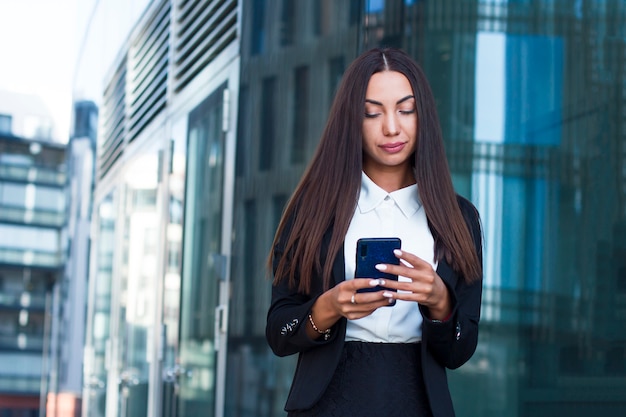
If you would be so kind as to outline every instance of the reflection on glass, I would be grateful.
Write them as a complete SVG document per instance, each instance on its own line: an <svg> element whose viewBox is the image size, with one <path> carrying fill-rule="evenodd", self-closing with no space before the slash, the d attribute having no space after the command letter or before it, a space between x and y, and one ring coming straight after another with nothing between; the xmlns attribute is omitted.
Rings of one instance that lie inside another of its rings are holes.
<svg viewBox="0 0 626 417"><path fill-rule="evenodd" d="M106 412L106 384L107 380L106 359L106 352L110 334L111 302L111 290L115 241L115 212L113 194L109 194L99 205L96 218L98 232L97 248L95 252L96 275L90 285L88 324L87 325L84 370L85 401L88 412L87 417L104 417Z"/></svg>
<svg viewBox="0 0 626 417"><path fill-rule="evenodd" d="M120 414L130 416L147 416L147 410L149 371L150 366L148 341L150 332L154 328L157 278L156 271L158 248L158 238L159 222L156 205L157 195L158 156L155 151L138 157L129 164L126 174L124 230L125 234L123 244L123 265L120 286L119 324L120 346Z"/></svg>
<svg viewBox="0 0 626 417"><path fill-rule="evenodd" d="M180 122L174 126L173 133L174 139L170 142L171 164L168 186L168 208L166 236L166 251L165 270L163 286L163 311L164 337L165 342L163 360L163 417L175 417L177 413L176 395L179 389L179 382L183 372L178 362L180 305L183 237L183 213L186 161L186 139L184 135L184 122Z"/></svg>
<svg viewBox="0 0 626 417"><path fill-rule="evenodd" d="M262 83L262 87L261 126L259 161L259 170L264 171L272 169L274 162L274 154L276 146L276 130L277 107L277 89L278 85L276 77L272 76L265 78Z"/></svg>
<svg viewBox="0 0 626 417"><path fill-rule="evenodd" d="M222 214L224 167L224 148L222 128L222 86L189 114L187 181L185 199L184 242L180 329L180 364L182 371L180 381L178 417L213 416L215 408L215 374L216 368L215 323L215 310L218 299L218 286L222 265L220 261L222 229Z"/></svg>
<svg viewBox="0 0 626 417"><path fill-rule="evenodd" d="M449 159L460 189L475 202L482 216L485 236L485 273L481 336L475 357L462 368L449 376L458 416L545 415L564 413L571 415L621 415L626 409L624 382L615 375L625 376L624 337L594 323L599 306L614 326L626 324L613 308L624 308L623 295L617 289L624 261L616 261L615 249L624 246L624 219L616 213L623 204L612 198L623 181L609 167L624 165L623 158L607 152L625 142L615 129L624 123L623 117L611 117L609 108L616 104L613 88L604 76L609 73L624 75L624 70L612 65L616 50L606 39L616 14L622 16L626 10L618 2L576 3L577 23L563 16L575 12L563 3L555 8L554 3L484 2L479 11L484 13L478 23L475 51L451 49L453 66L474 59L474 72L449 73L449 78L440 78L435 93L447 111L441 112L443 126L457 126L469 109L474 115L471 142L462 142L463 135L447 137ZM425 43L434 45L442 38L451 39L453 45L468 34L455 26L455 17L440 9L441 27L425 31ZM449 68L444 60L427 61L426 70L437 78ZM459 89L449 97L445 85L467 86L473 81L475 88ZM599 32L586 32L584 27L597 27ZM594 6L601 3L607 7L602 12Z"/></svg>
<svg viewBox="0 0 626 417"><path fill-rule="evenodd" d="M288 103L296 95L286 75L308 65L311 88L310 130L322 125L328 111L319 95L331 96L342 69L360 49L385 45L401 46L421 63L434 90L456 188L479 207L484 225L484 295L479 346L471 361L448 375L458 417L483 416L626 415L626 338L618 329L626 327L626 229L624 81L625 77L623 23L626 19L626 5L622 0L556 2L552 1L460 0L379 0L354 3L362 16L354 27L342 21L336 38L333 23L354 14L341 9L345 2L315 2L319 8L310 13L314 29L296 26L291 47L285 48L267 36L253 57L242 53L242 79L247 91L240 134L237 160L254 162L237 171L236 217L232 282L237 315L231 317L229 349L228 415L283 416L282 408L291 380L294 358L278 359L268 352L263 333L270 284L262 273L273 230L270 226L278 196L290 194L300 173L281 165L284 150L292 152L292 138L279 134L299 117L296 109L279 107L274 116L274 131L254 104L263 102L263 83L275 76L275 100ZM260 134L273 131L270 161L253 144L271 142ZM264 7L264 22L280 22L281 15ZM256 26L244 18L243 34L254 37ZM253 307L243 303L251 302L250 290L256 294ZM308 54L316 57L313 63L302 57ZM293 13L301 13L298 2ZM318 57L321 49L329 56ZM302 165L312 156L305 154Z"/></svg>
<svg viewBox="0 0 626 417"><path fill-rule="evenodd" d="M166 326L167 334L166 341L167 357L166 362L170 361L169 357L176 351L178 336L179 302L180 292L180 277L182 262L183 195L184 191L184 162L181 168L176 167L170 177L170 188L168 224L166 233L167 243L167 254L164 290L164 321ZM180 157L179 153L175 158Z"/></svg>
<svg viewBox="0 0 626 417"><path fill-rule="evenodd" d="M309 90L310 80L309 68L306 66L295 68L294 75L294 83L293 94L294 112L293 123L291 131L291 138L292 142L290 159L292 164L300 164L304 162L307 140L307 133L309 129L308 123L308 119L310 112L309 102L310 94Z"/></svg>
<svg viewBox="0 0 626 417"><path fill-rule="evenodd" d="M263 21L281 22L286 14L292 14L300 19L297 24L288 27L282 38L263 36L263 47L242 53L241 85L240 91L235 201L233 255L231 272L232 296L230 303L225 408L225 416L271 417L284 415L283 409L297 357L278 358L269 350L265 338L265 320L271 289L265 266L273 235L281 213L306 164L321 133L332 98L346 66L359 48L359 26L363 17L361 0L347 1L321 0L306 2L295 2L286 9L263 7ZM242 8L242 38L261 43L258 8L271 2L255 0L254 7ZM283 46L288 40L290 47Z"/></svg>
<svg viewBox="0 0 626 417"><path fill-rule="evenodd" d="M505 50L505 35L501 33L478 32L477 36L476 55L476 73L475 118L474 137L476 141L487 141L500 143L504 141L505 95L505 61L506 57Z"/></svg>

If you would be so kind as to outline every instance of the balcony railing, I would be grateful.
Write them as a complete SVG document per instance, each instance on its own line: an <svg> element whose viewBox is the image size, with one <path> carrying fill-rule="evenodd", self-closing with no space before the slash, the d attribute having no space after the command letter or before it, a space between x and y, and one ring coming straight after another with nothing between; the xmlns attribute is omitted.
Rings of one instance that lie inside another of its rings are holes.
<svg viewBox="0 0 626 417"><path fill-rule="evenodd" d="M10 350L30 352L41 352L44 345L44 338L40 335L32 334L15 334L13 335L0 335L0 350L5 351Z"/></svg>
<svg viewBox="0 0 626 417"><path fill-rule="evenodd" d="M0 206L0 221L28 224L34 224L39 225L60 227L64 224L65 216L65 211L37 210L30 210L20 207Z"/></svg>
<svg viewBox="0 0 626 417"><path fill-rule="evenodd" d="M45 308L45 294L36 294L32 293L32 292L28 294L28 302L24 303L23 292L14 292L2 291L0 294L0 307L11 308L19 308L35 310L40 310Z"/></svg>
<svg viewBox="0 0 626 417"><path fill-rule="evenodd" d="M34 393L39 394L41 381L41 376L5 375L0 374L0 392L5 393Z"/></svg>
<svg viewBox="0 0 626 417"><path fill-rule="evenodd" d="M20 265L27 266L49 268L60 268L63 264L64 258L60 252L45 252L12 248L0 247L0 264Z"/></svg>
<svg viewBox="0 0 626 417"><path fill-rule="evenodd" d="M66 182L66 173L34 166L29 166L5 164L0 164L0 179L22 181L41 184L63 186Z"/></svg>
<svg viewBox="0 0 626 417"><path fill-rule="evenodd" d="M589 301L579 297L551 292L494 288L485 287L483 291L481 323L497 323L503 325L518 325L576 332L590 329L590 317L585 313L589 307ZM626 311L626 297L615 297L613 306L616 311Z"/></svg>

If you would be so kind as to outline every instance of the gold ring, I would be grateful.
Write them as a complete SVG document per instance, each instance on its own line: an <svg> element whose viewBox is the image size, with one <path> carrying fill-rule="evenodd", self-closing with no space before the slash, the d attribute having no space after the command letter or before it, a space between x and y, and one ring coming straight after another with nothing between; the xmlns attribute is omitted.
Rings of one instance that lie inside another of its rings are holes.
<svg viewBox="0 0 626 417"><path fill-rule="evenodd" d="M351 299L351 303L353 304L357 304L355 299L355 295L353 292Z"/></svg>

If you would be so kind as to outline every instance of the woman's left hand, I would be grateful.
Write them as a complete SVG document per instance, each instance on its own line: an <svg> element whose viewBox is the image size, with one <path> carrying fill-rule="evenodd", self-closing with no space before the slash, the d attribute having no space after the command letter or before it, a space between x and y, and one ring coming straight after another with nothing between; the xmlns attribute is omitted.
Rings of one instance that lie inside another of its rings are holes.
<svg viewBox="0 0 626 417"><path fill-rule="evenodd" d="M451 305L449 291L441 278L429 263L415 255L404 251L397 250L393 252L401 260L400 265L380 264L376 266L380 271L408 278L411 282L390 280L382 280L379 285L402 291L404 292L395 292L389 291L384 295L398 300L415 301L429 309L429 313L430 319L442 320L450 315L451 309Z"/></svg>

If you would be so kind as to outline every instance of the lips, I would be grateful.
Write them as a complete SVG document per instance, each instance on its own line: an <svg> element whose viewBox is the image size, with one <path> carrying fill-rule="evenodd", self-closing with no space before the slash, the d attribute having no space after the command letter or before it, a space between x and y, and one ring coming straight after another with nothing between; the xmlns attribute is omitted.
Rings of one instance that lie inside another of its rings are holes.
<svg viewBox="0 0 626 417"><path fill-rule="evenodd" d="M403 150L406 145L406 142L392 142L394 143L389 143L381 145L379 145L379 149L380 148L384 151L391 154L396 153L397 153Z"/></svg>

